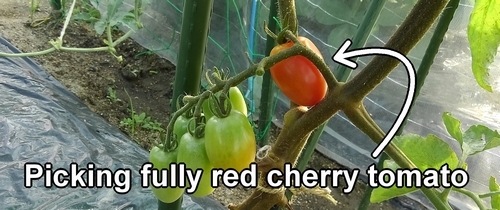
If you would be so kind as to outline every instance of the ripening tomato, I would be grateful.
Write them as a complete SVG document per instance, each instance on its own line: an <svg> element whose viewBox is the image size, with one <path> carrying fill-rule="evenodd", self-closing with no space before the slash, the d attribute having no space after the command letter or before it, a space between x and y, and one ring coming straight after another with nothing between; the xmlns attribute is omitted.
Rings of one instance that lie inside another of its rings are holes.
<svg viewBox="0 0 500 210"><path fill-rule="evenodd" d="M153 168L158 170L165 169L170 170L170 163L176 163L177 157L177 150L171 151L172 152L167 152L160 148L155 145L150 152L149 161L153 164ZM184 188L177 187L173 188L172 187L162 188L156 188L151 185L151 188L155 196L160 200L165 203L171 203L175 201L182 196L184 192Z"/></svg>
<svg viewBox="0 0 500 210"><path fill-rule="evenodd" d="M271 76L283 94L289 98L293 102L299 105L306 106L312 106L317 104L325 97L327 90L327 85L326 81L316 66L309 60L305 56L297 55L286 59L279 62L270 68ZM322 58L321 54L316 46L307 38L299 36L297 38L301 43L315 52L319 56ZM274 47L270 53L271 57L272 56L293 46L293 42L289 42Z"/></svg>
<svg viewBox="0 0 500 210"><path fill-rule="evenodd" d="M245 100L241 92L238 87L234 86L229 89L229 99L231 103L233 109L235 109L239 111L246 116L248 115L248 111L247 109ZM209 100L213 100L210 98L204 101L202 106L204 115L207 120L211 118L214 114L211 111L209 105ZM215 96L219 96L221 92L219 92L215 94L217 95Z"/></svg>
<svg viewBox="0 0 500 210"><path fill-rule="evenodd" d="M240 171L248 167L255 160L256 145L255 136L252 128L246 116L240 112L233 109L227 117L221 118L214 116L207 121L205 129L205 143L207 155L214 168L221 168L225 170L231 168Z"/></svg>
<svg viewBox="0 0 500 210"><path fill-rule="evenodd" d="M196 191L192 195L196 197L203 197L208 195L212 193L214 189L211 185L211 171L213 167L206 153L205 146L205 138L196 138L190 133L188 132L183 135L179 141L177 161L179 163L185 163L186 168L190 169L194 172L198 169L202 169L203 171L201 178L199 182ZM186 189L190 188L190 185L186 177L186 182L187 184Z"/></svg>

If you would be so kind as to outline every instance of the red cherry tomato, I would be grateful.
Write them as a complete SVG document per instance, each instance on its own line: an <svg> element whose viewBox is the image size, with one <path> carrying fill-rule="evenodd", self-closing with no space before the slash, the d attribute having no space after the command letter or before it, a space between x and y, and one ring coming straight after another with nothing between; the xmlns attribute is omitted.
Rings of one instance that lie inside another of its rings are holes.
<svg viewBox="0 0 500 210"><path fill-rule="evenodd" d="M306 57L298 55L299 56L293 56L279 62L270 68L271 76L283 94L289 98L293 102L299 105L306 106L312 106L317 104L325 97L327 90L327 85L326 81L316 66L309 60ZM308 38L298 36L297 38L301 43L315 52L318 56L322 57L318 49ZM271 56L287 49L293 46L293 42L289 42L274 47L270 53Z"/></svg>

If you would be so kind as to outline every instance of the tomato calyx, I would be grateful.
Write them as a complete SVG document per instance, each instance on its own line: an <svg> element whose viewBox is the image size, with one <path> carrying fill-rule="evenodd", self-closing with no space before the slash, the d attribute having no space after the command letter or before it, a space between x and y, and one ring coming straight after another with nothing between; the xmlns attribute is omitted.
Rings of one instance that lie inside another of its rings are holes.
<svg viewBox="0 0 500 210"><path fill-rule="evenodd" d="M232 107L231 101L229 99L229 87L227 88L225 87L221 92L220 94L211 94L209 101L209 108L212 113L216 116L220 118L224 118L228 116L230 114Z"/></svg>
<svg viewBox="0 0 500 210"><path fill-rule="evenodd" d="M187 132L191 134L194 137L198 139L199 139L203 138L205 134L205 130L206 120L205 116L198 116L200 117L195 117L190 119L188 123L188 125Z"/></svg>
<svg viewBox="0 0 500 210"><path fill-rule="evenodd" d="M289 26L284 27L278 34L276 34L271 30L268 27L266 22L264 22L264 29L267 35L269 36L273 39L279 44L277 45L283 44L292 41L294 41L287 38L288 34L287 34L290 28ZM297 32L296 31L291 33L295 33L295 36L297 36ZM294 28L298 28L297 26Z"/></svg>
<svg viewBox="0 0 500 210"><path fill-rule="evenodd" d="M161 144L152 143L155 145L153 146L155 146L166 152L172 152L176 150L178 145L178 142L175 137L175 134L172 133L173 138L169 138L172 139L168 142L167 143L168 137L167 139L165 131L160 131L159 136Z"/></svg>
<svg viewBox="0 0 500 210"><path fill-rule="evenodd" d="M183 98L187 95L182 94L180 95L179 96L176 101L176 106L177 110L181 109L185 104L184 105ZM194 115L194 109L190 109L186 112L182 113L182 116L186 117L188 119L192 118Z"/></svg>

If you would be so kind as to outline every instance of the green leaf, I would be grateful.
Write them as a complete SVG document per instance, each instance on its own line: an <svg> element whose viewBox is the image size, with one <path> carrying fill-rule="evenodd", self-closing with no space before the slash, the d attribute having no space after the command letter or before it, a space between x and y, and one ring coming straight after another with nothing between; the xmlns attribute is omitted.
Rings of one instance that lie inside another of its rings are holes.
<svg viewBox="0 0 500 210"><path fill-rule="evenodd" d="M391 141L396 144L418 168L422 172L428 169L440 169L444 164L448 164L449 169L453 170L458 163L458 159L455 153L446 142L431 134L424 138L418 135L412 134L401 136L397 136ZM370 200L372 202L380 202L388 199L406 194L418 190L418 188L398 188L395 186L388 188L377 187L373 191ZM384 161L384 167L387 167L394 170L400 167L392 160Z"/></svg>
<svg viewBox="0 0 500 210"><path fill-rule="evenodd" d="M478 153L495 147L500 146L500 134L496 131L492 130L487 127L483 125L473 125L464 133L463 140L462 150L464 154L462 155L470 156Z"/></svg>
<svg viewBox="0 0 500 210"><path fill-rule="evenodd" d="M76 13L78 14L74 14L71 18L73 20L78 20L87 21L91 20L92 16L88 13Z"/></svg>
<svg viewBox="0 0 500 210"><path fill-rule="evenodd" d="M119 10L119 9L123 4L123 0L115 0L113 1L109 1L107 7L106 19L110 22L113 21L113 17Z"/></svg>
<svg viewBox="0 0 500 210"><path fill-rule="evenodd" d="M132 14L127 11L119 11L121 12L116 12L111 18L110 22L110 26L114 26L119 24L122 23L123 23L123 21L128 15L128 17L132 16L133 18L133 14Z"/></svg>
<svg viewBox="0 0 500 210"><path fill-rule="evenodd" d="M495 196L491 196L491 205L492 209L495 209L500 210L500 195L493 195ZM490 192L499 191L500 189L499 185L496 182L496 181L495 177L491 176L489 182L489 188Z"/></svg>
<svg viewBox="0 0 500 210"><path fill-rule="evenodd" d="M103 33L106 28L106 22L102 19L101 19L94 24L94 29L95 29L97 34L99 35L103 34Z"/></svg>
<svg viewBox="0 0 500 210"><path fill-rule="evenodd" d="M462 132L460 126L461 126L461 122L457 119L453 117L452 117L450 112L444 112L442 118L446 128L449 134L460 143L461 146L463 142L462 136Z"/></svg>
<svg viewBox="0 0 500 210"><path fill-rule="evenodd" d="M492 89L489 83L489 71L488 67L493 61L500 43L500 0L476 0L470 19L468 30L468 38L471 50L472 60L472 70L478 84L487 91L492 92Z"/></svg>
<svg viewBox="0 0 500 210"><path fill-rule="evenodd" d="M120 23L127 27L131 30L133 31L137 31L139 29L137 25L137 23L133 14L133 11L126 14L125 15L121 20Z"/></svg>

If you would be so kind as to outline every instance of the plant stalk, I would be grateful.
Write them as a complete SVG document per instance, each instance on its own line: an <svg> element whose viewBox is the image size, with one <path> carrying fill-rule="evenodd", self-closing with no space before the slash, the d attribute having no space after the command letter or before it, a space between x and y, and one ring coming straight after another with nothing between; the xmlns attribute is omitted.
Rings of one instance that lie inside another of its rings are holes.
<svg viewBox="0 0 500 210"><path fill-rule="evenodd" d="M485 210L489 209L487 207L481 199L477 194L468 190L461 188L453 188L453 191L455 191L463 194L471 198L476 204L479 208L481 210Z"/></svg>
<svg viewBox="0 0 500 210"><path fill-rule="evenodd" d="M176 101L179 96L184 94L197 95L199 92L205 54L208 37L211 14L214 0L199 1L193 0L186 0L184 3L182 22L180 43L174 87L172 101ZM175 103L171 103L171 111L172 113L176 111L176 107Z"/></svg>
<svg viewBox="0 0 500 210"><path fill-rule="evenodd" d="M432 0L434 1L419 0L401 25L395 33L389 40L384 47L397 51L405 55L419 42L441 13L449 0ZM393 58L388 56L375 56L360 72L350 81L345 84L344 88L345 93L342 100L356 101L360 101L388 76L391 71L399 64L399 60Z"/></svg>
<svg viewBox="0 0 500 210"><path fill-rule="evenodd" d="M273 100L275 97L277 92L273 81L271 76L270 71L266 71L263 76L261 94L260 104L259 123L258 125L260 137L262 137L258 143L260 147L268 144L269 134L270 133L268 127L272 122L272 115L274 111ZM277 26L276 20L275 22L273 17L277 16L277 0L272 0L270 4L269 23L268 27L271 31L276 32ZM275 45L275 40L268 35L266 42L266 50L265 55L268 56L270 52Z"/></svg>
<svg viewBox="0 0 500 210"><path fill-rule="evenodd" d="M279 19L283 28L289 30L296 36L298 35L298 24L296 16L295 1L293 0L278 0ZM279 39L277 43L280 43Z"/></svg>
<svg viewBox="0 0 500 210"><path fill-rule="evenodd" d="M176 101L180 95L185 94L197 95L199 93L201 77L203 69L203 64L205 56L211 17L214 0L199 1L193 0L186 0L184 3L182 21L180 47L175 76L175 80L172 101ZM169 204L161 205L162 209L181 209L182 197L174 202ZM163 142L167 151L171 146L171 141L169 141L171 134L167 131L167 141ZM171 103L171 110L173 114L177 109L176 103ZM169 126L172 124L172 118Z"/></svg>

